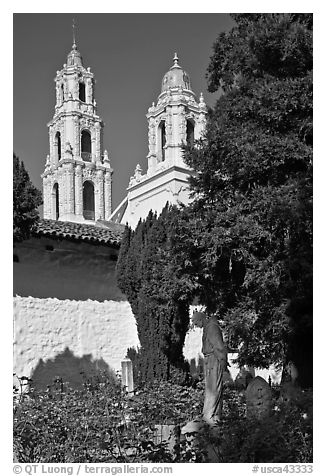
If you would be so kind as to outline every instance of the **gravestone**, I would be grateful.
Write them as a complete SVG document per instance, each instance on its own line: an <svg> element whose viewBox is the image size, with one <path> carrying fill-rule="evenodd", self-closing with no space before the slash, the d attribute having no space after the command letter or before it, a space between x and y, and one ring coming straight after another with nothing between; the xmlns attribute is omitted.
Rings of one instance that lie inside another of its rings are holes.
<svg viewBox="0 0 326 476"><path fill-rule="evenodd" d="M174 452L175 446L179 444L180 440L180 427L175 425L163 424L161 425L154 425L155 430L153 435L155 444L163 443L167 443L167 449L172 453Z"/></svg>
<svg viewBox="0 0 326 476"><path fill-rule="evenodd" d="M246 401L247 417L252 418L257 418L259 419L264 418L270 415L271 410L272 394L271 389L267 382L261 377L257 376L249 382L246 392Z"/></svg>
<svg viewBox="0 0 326 476"><path fill-rule="evenodd" d="M288 404L292 403L296 403L300 398L300 394L301 394L300 388L290 381L289 381L282 384L280 390L280 400L284 403Z"/></svg>
<svg viewBox="0 0 326 476"><path fill-rule="evenodd" d="M133 372L132 362L128 357L121 362L122 376L122 385L125 389L126 391L129 395L133 395L134 391Z"/></svg>

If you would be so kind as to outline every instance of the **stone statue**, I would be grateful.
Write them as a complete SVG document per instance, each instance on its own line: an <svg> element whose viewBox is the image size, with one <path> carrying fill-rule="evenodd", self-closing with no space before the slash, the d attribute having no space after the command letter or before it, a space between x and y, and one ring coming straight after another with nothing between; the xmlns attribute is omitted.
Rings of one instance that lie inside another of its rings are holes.
<svg viewBox="0 0 326 476"><path fill-rule="evenodd" d="M212 316L209 318L202 312L194 311L192 321L195 326L203 328L202 347L202 352L204 356L205 399L204 400L203 414L202 419L210 425L214 425L221 421L223 400L223 372L227 370L228 365L227 356L227 350L224 344L221 330L218 323L216 316Z"/></svg>
<svg viewBox="0 0 326 476"><path fill-rule="evenodd" d="M71 155L73 155L73 149L69 141L67 141L66 144L66 148L65 152Z"/></svg>

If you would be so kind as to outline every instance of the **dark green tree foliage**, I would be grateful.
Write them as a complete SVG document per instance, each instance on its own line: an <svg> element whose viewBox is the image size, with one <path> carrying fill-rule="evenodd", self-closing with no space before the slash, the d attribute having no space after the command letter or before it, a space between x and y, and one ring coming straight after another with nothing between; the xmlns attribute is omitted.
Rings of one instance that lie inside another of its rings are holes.
<svg viewBox="0 0 326 476"><path fill-rule="evenodd" d="M122 242L117 267L118 285L128 298L135 316L141 348L137 360L141 381L150 381L156 379L167 379L186 368L182 351L189 322L189 305L193 291L192 280L185 277L185 263L180 261L179 251L184 238L184 227L180 218L180 212L175 208L170 209L167 205L159 217L150 213L145 221L140 221L134 232L127 228Z"/></svg>
<svg viewBox="0 0 326 476"><path fill-rule="evenodd" d="M190 180L195 200L188 213L192 215L193 254L200 300L212 311L218 310L227 325L231 345L240 345L239 362L258 366L265 366L290 360L295 362L300 370L301 383L311 384L312 334L312 16L307 14L233 14L236 25L229 33L222 34L216 41L208 70L209 91L223 92L209 116L206 136L195 148L186 151L186 162L199 173Z"/></svg>
<svg viewBox="0 0 326 476"><path fill-rule="evenodd" d="M37 221L39 217L37 207L42 204L42 193L34 186L30 180L29 175L25 168L24 163L13 153L13 234L14 242L21 241L30 237L30 232Z"/></svg>

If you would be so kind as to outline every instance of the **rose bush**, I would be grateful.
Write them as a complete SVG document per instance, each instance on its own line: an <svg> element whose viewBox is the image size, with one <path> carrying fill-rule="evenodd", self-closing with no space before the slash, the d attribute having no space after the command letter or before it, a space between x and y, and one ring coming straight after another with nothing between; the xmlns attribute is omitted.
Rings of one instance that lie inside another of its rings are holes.
<svg viewBox="0 0 326 476"><path fill-rule="evenodd" d="M155 425L171 424L180 427L201 415L203 396L203 383L199 382L194 386L184 386L166 382L155 382L149 387L140 389L132 398L124 392L118 379L114 382L111 377L104 374L92 379L86 379L82 390L73 390L59 378L47 391L34 391L29 380L22 380L23 385L15 391L14 420L14 453L18 461L24 463L59 463L167 462L204 462L209 439L218 446L221 462L312 462L312 392L301 392L301 397L294 402L280 403L279 393L274 395L275 407L271 417L262 421L248 420L245 416L245 400L244 393L231 388L225 388L224 407L224 419L215 442L208 436L195 451L189 451L183 441L173 450L155 438Z"/></svg>

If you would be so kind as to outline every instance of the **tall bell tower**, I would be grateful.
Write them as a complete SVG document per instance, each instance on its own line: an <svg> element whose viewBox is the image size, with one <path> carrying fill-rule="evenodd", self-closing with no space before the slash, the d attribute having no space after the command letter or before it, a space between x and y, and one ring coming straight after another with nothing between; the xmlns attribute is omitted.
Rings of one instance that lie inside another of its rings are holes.
<svg viewBox="0 0 326 476"><path fill-rule="evenodd" d="M184 144L192 145L203 136L205 130L207 117L207 109L202 93L198 100L191 87L189 75L179 64L179 58L175 52L172 66L163 77L160 93L156 102L152 103L146 116L148 121L148 138L147 171L143 173L139 163L136 167L134 175L130 179L126 197L114 211L110 217L112 221L129 224L132 228L136 227L139 219L145 219L150 210L160 213L168 201L171 204L190 203L189 178L194 172L184 163Z"/></svg>
<svg viewBox="0 0 326 476"><path fill-rule="evenodd" d="M49 154L46 159L45 169L43 175L44 218L48 218L63 221L86 222L93 222L97 220L107 220L111 214L112 200L112 170L107 151L103 149L103 130L104 124L97 112L96 102L94 96L94 75L89 68L84 67L81 55L77 48L74 34L72 49L67 57L67 62L60 71L57 71L55 79L56 95L55 112L52 120L48 123L49 137Z"/></svg>

